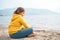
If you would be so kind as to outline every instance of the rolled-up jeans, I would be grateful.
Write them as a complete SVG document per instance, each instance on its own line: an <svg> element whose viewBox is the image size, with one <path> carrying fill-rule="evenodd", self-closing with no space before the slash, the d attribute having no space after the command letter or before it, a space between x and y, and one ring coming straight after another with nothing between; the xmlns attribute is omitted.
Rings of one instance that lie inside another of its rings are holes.
<svg viewBox="0 0 60 40"><path fill-rule="evenodd" d="M10 35L8 35L12 38L23 38L33 33L33 29L31 28L27 28L23 30L19 30L17 33Z"/></svg>

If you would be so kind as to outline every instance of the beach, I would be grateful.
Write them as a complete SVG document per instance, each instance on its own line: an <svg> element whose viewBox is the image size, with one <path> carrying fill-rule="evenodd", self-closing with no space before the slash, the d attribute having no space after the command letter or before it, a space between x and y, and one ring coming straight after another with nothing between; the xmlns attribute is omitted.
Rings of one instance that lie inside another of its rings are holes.
<svg viewBox="0 0 60 40"><path fill-rule="evenodd" d="M30 36L23 38L17 39L13 39L9 37L8 32L8 25L10 21L11 17L12 16L1 16L0 19L0 40L60 40L60 15L28 15L24 17L26 18L25 19L28 23L28 25L29 23L34 30L35 33L36 31L37 35L33 37L30 37Z"/></svg>
<svg viewBox="0 0 60 40"><path fill-rule="evenodd" d="M29 36L24 38L14 39L9 37L7 30L8 29L2 29L1 27L0 32L0 40L60 40L60 31L56 30L35 30L33 31L37 33L37 35L33 36Z"/></svg>

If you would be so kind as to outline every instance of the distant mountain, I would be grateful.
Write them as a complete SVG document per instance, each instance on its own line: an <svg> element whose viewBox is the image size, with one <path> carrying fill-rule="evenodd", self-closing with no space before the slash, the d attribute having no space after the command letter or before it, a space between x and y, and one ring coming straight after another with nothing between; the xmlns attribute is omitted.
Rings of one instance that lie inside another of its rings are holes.
<svg viewBox="0 0 60 40"><path fill-rule="evenodd" d="M29 16L30 14L33 15L54 15L58 14L47 9L26 9L26 12Z"/></svg>
<svg viewBox="0 0 60 40"><path fill-rule="evenodd" d="M24 10L26 10L25 14L28 15L56 15L58 14L47 9L37 9L27 8ZM10 8L12 9L8 9L0 10L0 16L4 16L2 15L8 16L13 14L16 9L17 8Z"/></svg>
<svg viewBox="0 0 60 40"><path fill-rule="evenodd" d="M11 9L8 9L0 10L0 15L8 16L12 14L15 10L15 8Z"/></svg>

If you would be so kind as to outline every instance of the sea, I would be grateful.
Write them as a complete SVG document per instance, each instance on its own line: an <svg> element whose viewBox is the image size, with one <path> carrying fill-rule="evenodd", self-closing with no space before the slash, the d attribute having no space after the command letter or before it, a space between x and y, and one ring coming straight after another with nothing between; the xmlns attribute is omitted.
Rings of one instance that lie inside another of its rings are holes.
<svg viewBox="0 0 60 40"><path fill-rule="evenodd" d="M44 30L42 29L47 30L60 30L60 15L25 15L24 18L26 21L30 26L31 27L35 29L41 29ZM0 27L8 27L9 23L10 23L11 19L12 16L0 16Z"/></svg>

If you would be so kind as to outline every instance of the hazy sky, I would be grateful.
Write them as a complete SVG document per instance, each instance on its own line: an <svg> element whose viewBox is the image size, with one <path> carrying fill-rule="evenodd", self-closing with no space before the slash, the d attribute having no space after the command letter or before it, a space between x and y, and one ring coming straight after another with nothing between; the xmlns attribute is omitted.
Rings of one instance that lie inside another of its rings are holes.
<svg viewBox="0 0 60 40"><path fill-rule="evenodd" d="M43 9L48 9L52 11L60 13L60 0L0 0L0 9L12 8L21 6L26 8L30 8Z"/></svg>

